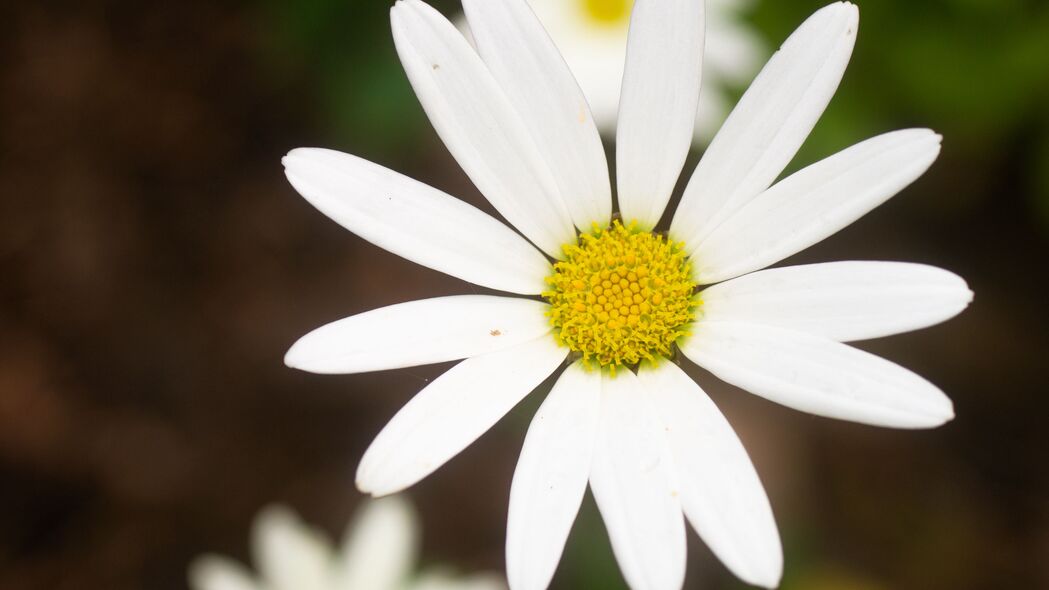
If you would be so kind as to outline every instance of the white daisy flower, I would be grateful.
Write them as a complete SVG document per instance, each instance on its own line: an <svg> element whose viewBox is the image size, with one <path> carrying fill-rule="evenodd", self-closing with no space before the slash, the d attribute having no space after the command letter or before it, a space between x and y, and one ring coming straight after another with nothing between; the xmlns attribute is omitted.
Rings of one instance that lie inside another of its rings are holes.
<svg viewBox="0 0 1049 590"><path fill-rule="evenodd" d="M397 497L369 501L347 529L342 547L335 548L322 532L308 525L286 507L272 506L262 511L256 520L252 536L254 561L260 572L258 580L238 563L220 556L203 556L190 566L189 579L192 590L503 590L507 586L493 574L457 577L441 571L428 572L420 576L414 575L419 534L416 515L405 501Z"/></svg>
<svg viewBox="0 0 1049 590"><path fill-rule="evenodd" d="M295 149L284 160L288 179L309 202L353 233L402 257L481 286L529 297L479 295L446 297L393 305L328 324L299 340L286 355L287 365L316 373L355 373L466 359L425 387L383 428L358 465L357 486L376 497L403 490L429 475L479 437L538 385L569 361L529 428L511 487L506 547L509 585L516 590L545 588L553 575L588 482L605 522L619 566L632 589L680 589L686 566L685 518L729 569L750 584L776 587L783 567L780 540L764 490L740 441L707 395L671 360L678 353L732 384L806 413L889 427L926 429L952 419L952 403L935 385L893 363L843 343L928 327L960 313L972 298L964 280L946 271L922 265L884 262L843 262L762 270L845 227L916 180L938 156L941 137L926 129L895 131L858 144L775 183L829 103L849 60L857 33L858 8L837 2L816 12L788 39L759 74L699 162L666 235L652 232L662 217L688 152L700 86L704 4L701 0L638 0L633 9L617 139L618 216L613 216L609 174L597 128L579 86L525 0L463 0L478 51L443 16L420 0L400 0L392 10L393 38L409 79L440 137L485 197L526 238L462 201L355 156L319 149Z"/></svg>
<svg viewBox="0 0 1049 590"><path fill-rule="evenodd" d="M531 6L556 44L582 89L601 132L614 135L618 111L632 0L528 0ZM767 52L761 37L739 16L755 3L751 0L707 0L703 90L700 96L695 132L697 141L708 142L727 114L731 105L726 94L727 89L742 86L757 72Z"/></svg>

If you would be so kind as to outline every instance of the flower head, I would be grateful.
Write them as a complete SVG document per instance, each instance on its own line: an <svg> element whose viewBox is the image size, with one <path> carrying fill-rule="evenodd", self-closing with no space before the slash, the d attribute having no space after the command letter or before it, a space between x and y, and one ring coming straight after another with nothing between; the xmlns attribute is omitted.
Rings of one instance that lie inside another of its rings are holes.
<svg viewBox="0 0 1049 590"><path fill-rule="evenodd" d="M401 303L334 322L305 336L286 354L287 365L319 373L354 373L465 359L419 392L377 436L358 466L357 486L376 497L403 490L427 476L464 449L553 373L564 369L531 423L511 486L506 552L509 583L516 590L547 587L587 487L591 487L625 578L632 588L680 589L684 579L686 519L728 568L746 582L773 588L782 576L782 550L769 502L743 446L709 397L676 363L690 360L726 381L763 397L812 414L896 428L933 428L953 418L952 403L937 387L904 368L844 343L932 326L964 310L973 296L962 279L946 271L922 265L884 262L840 262L762 270L837 232L921 177L939 154L940 136L926 129L895 131L864 141L777 182L831 99L849 61L858 28L858 9L847 1L830 4L804 22L760 72L700 160L665 233L658 230L691 144L702 75L704 4L703 0L639 0L633 5L617 127L616 165L618 212L613 214L608 164L587 100L526 0L463 0L477 50L443 16L420 0L399 0L392 11L394 41L410 81L439 136L483 195L524 237L461 201L375 164L329 150L295 149L283 160L290 183L313 205L363 238L403 257L473 283L526 297L471 295Z"/></svg>
<svg viewBox="0 0 1049 590"><path fill-rule="evenodd" d="M304 523L289 508L272 506L262 511L256 519L253 534L253 554L260 576L257 580L239 564L223 557L205 556L197 559L190 567L190 586L196 590L499 590L506 586L491 573L460 578L438 570L419 576L413 574L418 536L415 514L404 500L395 497L368 502L348 529L341 547L335 549L322 532Z"/></svg>
<svg viewBox="0 0 1049 590"><path fill-rule="evenodd" d="M551 288L542 294L550 303L549 316L559 342L581 357L582 364L588 368L609 368L612 373L623 366L635 366L643 360L655 362L660 358L671 356L676 342L685 335L694 318L695 299L690 262L681 245L669 242L664 236L623 226L617 219L608 229L595 228L591 233L581 234L579 243L564 246L565 260L554 263L554 273L546 279Z"/></svg>

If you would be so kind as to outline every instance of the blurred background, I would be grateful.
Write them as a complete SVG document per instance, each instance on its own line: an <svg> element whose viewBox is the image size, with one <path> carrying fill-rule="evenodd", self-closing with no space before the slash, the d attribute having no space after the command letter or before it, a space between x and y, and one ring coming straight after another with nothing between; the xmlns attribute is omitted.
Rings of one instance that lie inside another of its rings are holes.
<svg viewBox="0 0 1049 590"><path fill-rule="evenodd" d="M281 360L289 344L315 326L371 308L427 296L475 292L474 288L381 251L343 230L300 199L283 178L280 157L294 146L322 146L352 152L418 178L491 212L431 130L399 66L389 33L388 0L4 2L0 12L0 589L185 589L185 567L194 556L210 550L247 560L249 523L263 504L282 500L335 536L361 499L352 482L357 462L370 440L402 404L446 366L353 376L320 377L287 370ZM946 136L941 160L918 183L844 232L792 259L791 263L852 259L905 260L939 265L963 275L977 295L963 316L930 330L861 344L930 378L954 399L958 418L938 431L898 432L810 417L758 399L690 368L737 428L766 485L784 538L787 567L782 588L823 590L1049 588L1049 446L1047 442L1049 327L1049 3L1045 0L859 0L862 25L855 56L838 94L792 169L884 130L929 126ZM483 438L410 492L424 525L424 563L449 563L466 571L501 568L508 486L528 421L542 396L535 394ZM586 498L553 588L623 588L592 499ZM753 2L742 19L775 48L822 1ZM688 588L742 588L690 531ZM451 17L458 2L435 3Z"/></svg>

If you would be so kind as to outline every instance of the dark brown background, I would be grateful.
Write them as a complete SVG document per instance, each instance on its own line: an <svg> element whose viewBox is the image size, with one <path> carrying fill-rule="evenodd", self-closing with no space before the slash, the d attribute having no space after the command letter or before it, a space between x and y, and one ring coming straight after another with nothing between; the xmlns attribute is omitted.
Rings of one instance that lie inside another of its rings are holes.
<svg viewBox="0 0 1049 590"><path fill-rule="evenodd" d="M284 368L281 355L298 336L325 322L380 305L440 294L471 292L470 286L407 263L362 242L310 208L285 182L278 160L292 146L317 145L353 150L484 206L426 124L396 64L387 32L386 2L161 3L112 1L7 3L0 11L0 560L0 589L183 589L187 561L206 550L247 558L248 525L261 505L282 500L336 535L360 498L352 482L357 459L388 417L442 367L346 377L314 377ZM916 124L934 126L946 136L943 157L919 183L848 230L799 256L796 260L900 259L941 265L968 278L977 298L969 312L941 327L863 345L927 376L953 397L958 419L930 432L896 432L808 417L764 402L694 371L739 430L766 483L783 533L788 566L783 588L1049 588L1049 516L1046 430L1047 303L1049 153L1045 55L1036 40L1049 37L1045 3L961 1L864 5L864 33L843 89L801 159L808 161L875 132ZM410 492L424 519L427 562L451 562L466 570L502 567L503 525L510 477L534 400L530 400L464 454ZM588 499L557 580L557 588L603 588L621 585L593 503ZM753 17L770 38L778 40L819 3L797 2L755 9ZM688 587L739 587L693 535ZM1018 54L1005 45L1031 38Z"/></svg>

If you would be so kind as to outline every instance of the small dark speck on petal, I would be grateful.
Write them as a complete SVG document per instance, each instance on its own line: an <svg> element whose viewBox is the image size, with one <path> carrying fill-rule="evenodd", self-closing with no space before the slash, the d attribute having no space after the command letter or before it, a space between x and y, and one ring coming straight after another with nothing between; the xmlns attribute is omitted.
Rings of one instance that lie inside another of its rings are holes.
<svg viewBox="0 0 1049 590"><path fill-rule="evenodd" d="M496 329L490 331L490 335L496 337L501 336L502 334L501 330Z"/></svg>
<svg viewBox="0 0 1049 590"><path fill-rule="evenodd" d="M433 70L437 70L441 68L440 67L439 64L433 64L432 67Z"/></svg>

